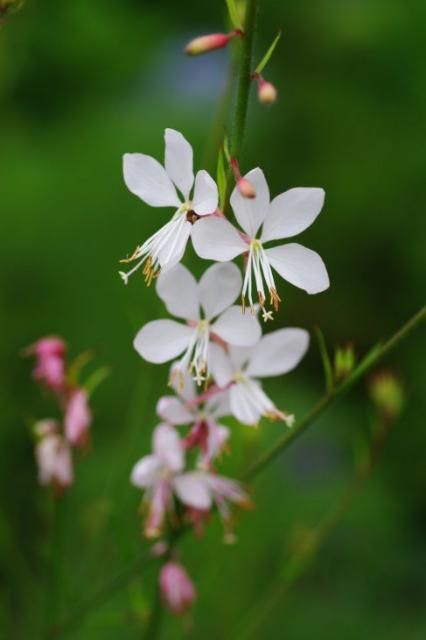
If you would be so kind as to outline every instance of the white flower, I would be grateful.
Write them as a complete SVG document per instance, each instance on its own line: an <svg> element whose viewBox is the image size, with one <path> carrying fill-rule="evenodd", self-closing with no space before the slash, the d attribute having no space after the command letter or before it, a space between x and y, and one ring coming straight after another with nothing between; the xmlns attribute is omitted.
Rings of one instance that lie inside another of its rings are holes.
<svg viewBox="0 0 426 640"><path fill-rule="evenodd" d="M206 270L198 284L188 269L180 264L159 276L157 283L157 291L170 313L186 320L186 325L172 320L158 320L147 323L137 334L134 341L134 347L145 360L155 363L165 363L183 354L174 371L184 374L185 370L190 370L198 384L207 378L209 373L209 352L211 339L217 340L237 346L252 346L259 340L261 333L260 326L255 316L244 316L238 306L231 306L241 288L241 274L234 263L214 264Z"/></svg>
<svg viewBox="0 0 426 640"><path fill-rule="evenodd" d="M148 505L148 516L145 526L145 534L148 538L160 535L166 514L173 511L173 495L175 494L185 506L195 510L208 511L216 503L223 511L226 507L223 501L228 500L243 505L247 502L247 496L238 483L223 477L201 471L184 472L184 455L182 444L176 431L173 427L165 424L160 424L154 430L152 443L153 453L142 458L133 468L131 474L131 481L134 486L145 490L145 501Z"/></svg>
<svg viewBox="0 0 426 640"><path fill-rule="evenodd" d="M160 270L172 267L181 260L194 223L199 217L215 212L218 205L218 191L215 183L207 172L201 169L193 179L193 150L187 140L177 130L165 129L165 169L155 158L139 153L126 153L123 158L123 170L125 182L129 190L149 205L155 207L173 207L177 209L170 221L134 251L131 257L121 262L129 262L137 260L137 264L128 272L119 272L126 284L129 276L143 265L145 278L148 284L157 275ZM193 186L192 199L190 195ZM177 193L176 186L181 195Z"/></svg>
<svg viewBox="0 0 426 640"><path fill-rule="evenodd" d="M247 295L250 307L253 308L253 287L264 312L264 320L271 319L271 312L266 312L264 306L267 293L269 291L270 303L277 310L280 300L275 283L272 269L274 269L286 280L311 294L318 293L328 288L329 280L325 265L318 254L297 243L292 243L264 249L266 242L292 237L309 227L320 213L324 200L324 190L317 188L295 188L282 193L270 202L269 189L262 170L257 168L248 173L245 177L254 187L257 197L250 199L244 198L235 187L230 200L236 219L246 234L241 233L224 217L211 216L202 220L193 228L192 239L195 250L200 257L218 261L228 261L241 254L248 253L246 269L242 292L243 309Z"/></svg>
<svg viewBox="0 0 426 640"><path fill-rule="evenodd" d="M73 484L73 468L71 452L70 448L65 438L60 435L59 426L54 420L44 420L37 423L35 427L35 432L38 439L35 449L35 454L38 470L38 477L39 483L43 486L52 486L57 492L61 492Z"/></svg>
<svg viewBox="0 0 426 640"><path fill-rule="evenodd" d="M201 453L198 464L203 467L209 467L211 461L221 453L229 437L229 429L218 422L219 418L230 415L230 410L228 392L213 388L201 396L197 395L195 385L190 375L186 372L183 385L176 384L178 378L174 376L172 367L171 381L178 397L174 396L162 396L157 403L157 415L167 423L175 426L184 425L191 425L191 429L183 442L186 448L197 446L201 449Z"/></svg>
<svg viewBox="0 0 426 640"><path fill-rule="evenodd" d="M245 425L257 425L262 416L272 419L282 419L291 427L295 418L278 410L263 390L258 378L282 375L295 368L306 352L309 344L309 335L305 330L298 328L284 328L265 335L254 348L250 349L231 347L228 354L217 345L212 345L211 364L212 374L219 386L224 387L231 385L229 389L229 398L231 411L235 418Z"/></svg>

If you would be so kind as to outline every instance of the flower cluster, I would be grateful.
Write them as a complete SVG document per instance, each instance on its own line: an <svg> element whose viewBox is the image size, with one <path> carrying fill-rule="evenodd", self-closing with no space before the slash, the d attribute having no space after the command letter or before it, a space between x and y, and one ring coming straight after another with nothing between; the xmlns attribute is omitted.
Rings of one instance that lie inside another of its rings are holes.
<svg viewBox="0 0 426 640"><path fill-rule="evenodd" d="M52 393L58 405L61 415L61 419L44 419L37 422L34 427L34 435L36 440L35 455L38 468L39 483L44 486L51 486L57 493L61 493L73 483L74 478L72 454L72 448L83 449L88 445L92 420L92 414L89 404L89 395L87 389L76 381L80 366L78 359L73 365L68 365L66 359L67 348L65 342L57 336L49 336L39 340L25 350L25 354L36 358L32 377L45 389Z"/></svg>
<svg viewBox="0 0 426 640"><path fill-rule="evenodd" d="M324 191L318 188L293 188L272 199L262 169L256 168L241 177L237 161L229 159L236 184L229 201L238 227L230 222L218 207L219 197L218 187L208 173L202 170L194 177L192 147L180 133L168 128L165 133L165 168L152 157L141 154L125 154L124 159L124 180L129 189L147 204L156 207L172 206L175 210L171 219L152 236L138 246L132 256L123 262L137 262L128 272L120 274L126 284L130 275L141 269L148 285L155 279L157 293L170 315L177 319L166 318L149 322L140 329L134 340L134 348L145 361L158 364L172 362L168 382L174 393L160 398L157 405L158 424L152 434L152 452L138 460L131 473L131 483L143 491L144 533L149 539L163 535L168 527L172 529L189 522L199 532L214 508L220 514L225 528L225 539L232 540L232 506L248 507L251 503L248 494L239 482L220 475L216 469L219 456L229 447L230 429L220 422L229 416L244 425L257 426L262 417L282 421L291 428L295 417L276 405L263 389L261 379L285 374L295 368L308 349L309 335L306 330L294 327L279 329L262 336L262 321L272 320L282 301L275 274L311 294L322 292L329 286L328 274L321 258L317 253L297 243L275 244L300 233L313 223L323 207ZM164 565L159 579L163 596L175 613L183 613L194 598L193 586L183 568L173 562ZM197 256L216 262L206 269L199 280L181 262L190 237ZM233 259L243 257L243 274Z"/></svg>

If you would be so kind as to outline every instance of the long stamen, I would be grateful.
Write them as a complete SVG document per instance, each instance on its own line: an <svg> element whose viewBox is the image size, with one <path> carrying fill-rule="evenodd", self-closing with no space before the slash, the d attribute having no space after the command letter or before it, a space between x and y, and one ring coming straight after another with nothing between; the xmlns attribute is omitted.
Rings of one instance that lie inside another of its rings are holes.
<svg viewBox="0 0 426 640"><path fill-rule="evenodd" d="M260 241L254 238L250 244L242 291L242 311L245 312L246 304L246 295L248 295L248 300L253 314L254 312L254 305L252 295L253 280L256 287L258 300L263 312L263 321L273 320L272 311L265 310L266 297L264 283L266 284L270 299L269 303L277 312L281 301L277 291L271 267L266 254Z"/></svg>

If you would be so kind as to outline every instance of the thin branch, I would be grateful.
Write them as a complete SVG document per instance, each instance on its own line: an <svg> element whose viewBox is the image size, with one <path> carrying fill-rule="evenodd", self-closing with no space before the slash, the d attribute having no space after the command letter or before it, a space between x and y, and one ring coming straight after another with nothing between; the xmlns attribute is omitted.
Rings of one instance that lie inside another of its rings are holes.
<svg viewBox="0 0 426 640"><path fill-rule="evenodd" d="M416 328L426 320L426 307L423 307L385 343L376 347L367 355L347 378L330 392L321 398L308 414L303 418L290 430L285 433L270 449L265 452L254 462L243 476L243 480L248 481L256 476L272 461L278 456L294 441L330 406L343 394L353 387L357 381L363 377L395 348Z"/></svg>

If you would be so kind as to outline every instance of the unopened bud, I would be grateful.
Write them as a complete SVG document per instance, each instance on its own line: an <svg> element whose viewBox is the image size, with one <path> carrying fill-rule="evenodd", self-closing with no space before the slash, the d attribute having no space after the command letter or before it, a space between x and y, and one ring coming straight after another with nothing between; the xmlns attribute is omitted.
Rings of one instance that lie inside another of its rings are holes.
<svg viewBox="0 0 426 640"><path fill-rule="evenodd" d="M165 603L175 615L183 615L191 606L196 598L196 594L194 586L189 576L183 566L175 562L170 561L163 566L160 572L159 583L161 594Z"/></svg>
<svg viewBox="0 0 426 640"><path fill-rule="evenodd" d="M259 101L263 104L271 104L275 102L277 98L277 91L274 85L271 82L263 80L263 79L259 81L258 88L258 97Z"/></svg>
<svg viewBox="0 0 426 640"><path fill-rule="evenodd" d="M237 186L238 190L243 197L252 199L256 196L256 192L254 187L250 181L245 178L240 178L237 182Z"/></svg>
<svg viewBox="0 0 426 640"><path fill-rule="evenodd" d="M355 355L354 350L352 345L348 345L347 347L338 348L336 351L334 361L335 376L336 380L341 380L346 378L351 372L355 364Z"/></svg>
<svg viewBox="0 0 426 640"><path fill-rule="evenodd" d="M386 416L393 419L397 417L402 411L404 403L404 394L402 386L397 377L390 371L382 371L377 373L370 382L369 387L370 396L377 409Z"/></svg>
<svg viewBox="0 0 426 640"><path fill-rule="evenodd" d="M185 48L185 51L188 55L195 56L226 47L232 38L242 33L237 30L228 34L220 33L216 33L198 37L189 42Z"/></svg>

